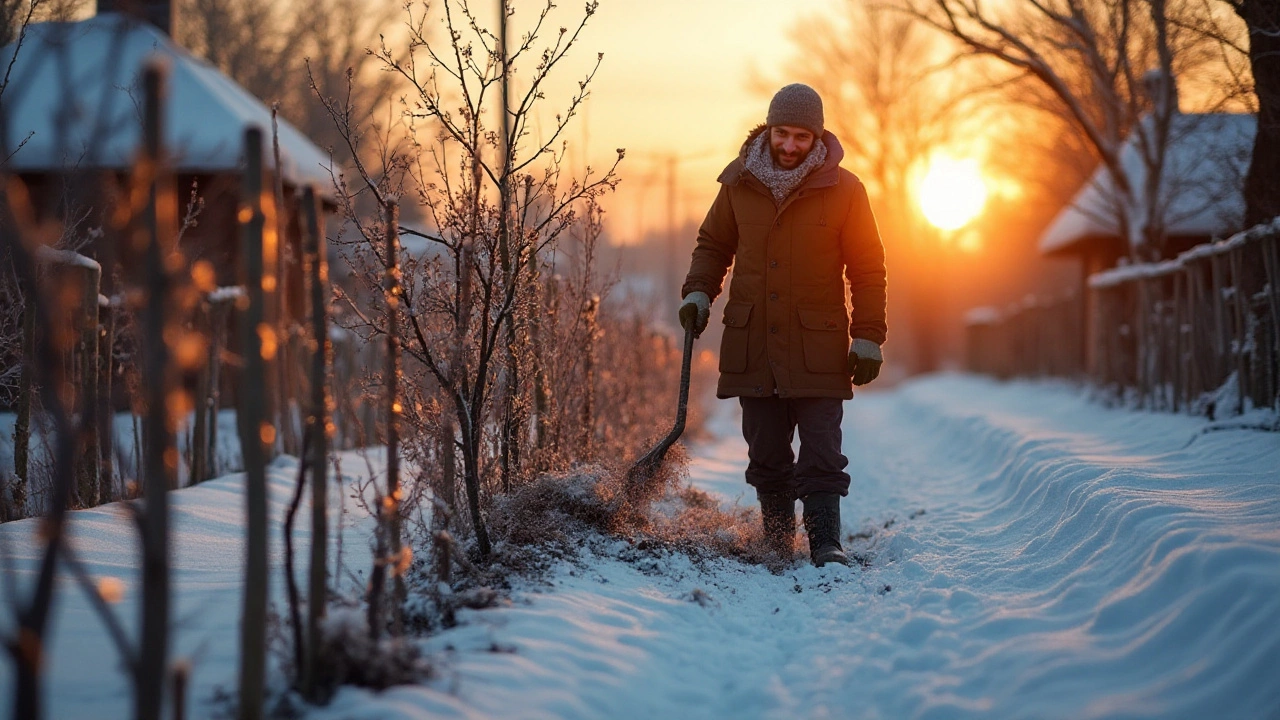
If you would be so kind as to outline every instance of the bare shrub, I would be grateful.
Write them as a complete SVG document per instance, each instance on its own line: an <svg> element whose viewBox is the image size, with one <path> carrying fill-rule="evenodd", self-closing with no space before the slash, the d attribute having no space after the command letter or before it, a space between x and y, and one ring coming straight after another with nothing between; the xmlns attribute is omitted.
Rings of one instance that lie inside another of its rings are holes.
<svg viewBox="0 0 1280 720"><path fill-rule="evenodd" d="M371 639L362 612L335 612L321 625L321 646L316 654L315 682L317 694L322 701L327 701L340 686L349 685L377 690L382 690L394 686L418 683L431 677L432 667L422 654L416 643L396 638Z"/></svg>

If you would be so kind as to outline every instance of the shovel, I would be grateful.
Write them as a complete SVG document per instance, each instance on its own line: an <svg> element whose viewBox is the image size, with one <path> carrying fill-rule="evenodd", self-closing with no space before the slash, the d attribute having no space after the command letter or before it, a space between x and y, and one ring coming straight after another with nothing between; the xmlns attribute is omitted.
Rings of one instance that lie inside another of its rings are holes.
<svg viewBox="0 0 1280 720"><path fill-rule="evenodd" d="M691 370L691 363L694 340L693 323L685 330L678 405L675 424L666 437L632 466L627 474L627 489L634 493L650 480L660 467L669 448L679 439L685 427L687 412Z"/></svg>

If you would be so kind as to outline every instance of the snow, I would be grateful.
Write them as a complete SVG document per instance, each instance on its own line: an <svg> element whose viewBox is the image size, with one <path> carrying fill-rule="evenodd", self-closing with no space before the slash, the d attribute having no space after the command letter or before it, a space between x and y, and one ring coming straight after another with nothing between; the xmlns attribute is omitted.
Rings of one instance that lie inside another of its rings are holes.
<svg viewBox="0 0 1280 720"><path fill-rule="evenodd" d="M1161 183L1160 200L1167 235L1172 236L1224 236L1239 229L1243 221L1244 207L1242 189L1256 130L1256 119L1252 114L1207 113L1174 115ZM1063 250L1088 237L1121 237L1111 175L1105 167L1099 167L1073 200L1053 221L1039 240L1039 250L1045 254ZM1138 148L1136 136L1131 136L1120 150L1121 164L1133 188L1141 188L1145 180L1146 168Z"/></svg>
<svg viewBox="0 0 1280 720"><path fill-rule="evenodd" d="M1103 288L1110 287L1134 280L1161 277L1184 268L1181 256L1177 259L1152 263L1136 263L1118 267L1091 275L1088 279L1089 286L1093 288Z"/></svg>
<svg viewBox="0 0 1280 720"><path fill-rule="evenodd" d="M215 304L237 300L245 296L245 290L243 286L230 286L218 287L209 293L207 297L208 302Z"/></svg>
<svg viewBox="0 0 1280 720"><path fill-rule="evenodd" d="M1225 255L1248 244L1280 235L1280 217L1268 221L1239 232L1224 240L1197 245L1181 253L1175 259L1149 263L1124 264L1089 276L1088 283L1091 288L1104 288L1113 287L1134 280L1162 277L1189 268L1193 262L1217 255Z"/></svg>
<svg viewBox="0 0 1280 720"><path fill-rule="evenodd" d="M38 245L35 254L37 259L47 264L74 267L101 273L101 266L96 260L70 250L54 248L46 245Z"/></svg>
<svg viewBox="0 0 1280 720"><path fill-rule="evenodd" d="M207 701L218 686L234 691L244 548L244 475L234 474L171 494L171 522L175 532L170 554L177 602L172 611L172 648L176 656L193 660L192 696ZM51 671L46 693L49 719L129 717L131 705L129 687L112 646L79 588L64 575L58 587L52 624L54 640L49 660ZM70 532L72 547L94 575L120 578L126 588L123 600L114 607L131 638L137 638L141 573L137 563L138 543L127 515L118 503L73 513ZM0 525L0 541L18 568L4 577L6 586L16 578L22 588L32 587L37 556L29 537L38 524L32 519ZM274 568L282 564L279 524L296 476L296 465L287 461L274 464L268 474L272 526L270 559ZM0 677L0 697L9 697L13 689L10 671ZM279 572L271 576L273 595L283 598ZM0 620L6 635L11 629L11 617ZM298 537L308 537L309 531L299 522ZM209 717L208 707L193 717Z"/></svg>
<svg viewBox="0 0 1280 720"><path fill-rule="evenodd" d="M141 131L141 72L149 61L160 58L168 67L164 125L165 141L176 167L185 171L235 171L243 165L243 131L250 126L260 127L270 143L271 109L212 66L193 56L152 25L136 22L115 13L103 13L79 22L48 22L31 25L14 64L4 99L6 137L0 138L10 153L26 140L8 163L16 171L41 171L64 167L128 168L138 153ZM333 195L329 155L283 119L278 124L284 178L296 184L313 183L322 194ZM0 66L7 66L14 53L15 43L0 49ZM274 158L268 150L264 159L268 167L274 167Z"/></svg>
<svg viewBox="0 0 1280 720"><path fill-rule="evenodd" d="M1280 445L1275 434L1208 425L1203 419L1105 408L1089 402L1077 386L942 375L913 380L887 392L864 392L846 405L845 444L854 483L843 507L847 532L866 531L847 547L870 562L866 569L796 567L778 575L727 560L696 565L676 554L637 563L620 560L625 541L607 542L558 567L546 584L522 583L509 607L461 613L462 626L420 641L439 670L428 683L376 693L350 688L306 717L321 720L523 717L528 718L949 718L1272 717L1280 713L1280 691L1272 671L1280 660L1280 494ZM234 689L243 477L234 475L174 494L178 607L175 617L177 654L196 657L193 717L209 717L211 688ZM49 663L51 718L125 717L129 695L104 636L77 590L61 585ZM691 479L729 503L754 502L741 478L746 455L730 402L712 422L713 439L695 448ZM73 534L93 572L119 576L136 589L135 550L128 522L116 508L72 513ZM0 525L0 541L27 584L33 571L35 522ZM271 469L273 542L295 465L285 459ZM367 565L367 526L347 521L348 567ZM131 628L137 612L132 591L119 607ZM343 470L365 472L363 459L346 458ZM11 675L0 675L0 698L10 693Z"/></svg>
<svg viewBox="0 0 1280 720"><path fill-rule="evenodd" d="M34 514L39 513L48 494L48 482L54 463L52 434L41 427L40 417L36 415L32 421L31 434L28 444L29 471L28 506L23 509L23 513ZM115 453L114 464L114 479L118 493L121 484L126 483L137 476L136 452L140 450L141 434L142 418L125 412L115 414L112 423ZM224 409L218 412L217 445L210 460L216 470L239 468L242 464L234 409ZM7 483L15 470L15 433L17 414L0 412L0 482ZM177 477L180 487L190 483L190 428L195 415L189 415L185 428L178 435L179 460Z"/></svg>

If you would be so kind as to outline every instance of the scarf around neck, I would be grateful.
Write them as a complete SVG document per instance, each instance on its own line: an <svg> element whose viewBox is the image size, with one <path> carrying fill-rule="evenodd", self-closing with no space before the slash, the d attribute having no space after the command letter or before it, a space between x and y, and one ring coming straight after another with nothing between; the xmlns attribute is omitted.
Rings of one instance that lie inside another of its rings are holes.
<svg viewBox="0 0 1280 720"><path fill-rule="evenodd" d="M805 179L810 173L823 165L827 156L827 148L821 138L816 139L813 147L805 159L795 168L788 170L782 169L776 166L769 150L767 131L757 136L750 146L745 163L746 168L770 190L776 204L781 204Z"/></svg>

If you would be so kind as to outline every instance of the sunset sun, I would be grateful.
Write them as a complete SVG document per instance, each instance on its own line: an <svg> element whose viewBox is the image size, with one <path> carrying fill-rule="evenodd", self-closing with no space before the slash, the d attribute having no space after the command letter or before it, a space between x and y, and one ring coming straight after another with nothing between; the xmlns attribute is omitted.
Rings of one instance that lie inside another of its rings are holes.
<svg viewBox="0 0 1280 720"><path fill-rule="evenodd" d="M932 224L942 230L957 230L972 221L982 210L986 202L988 191L977 162L971 159L961 160L945 156L938 156L932 160L919 186L919 203L925 218Z"/></svg>

